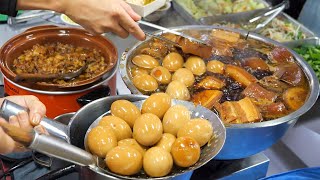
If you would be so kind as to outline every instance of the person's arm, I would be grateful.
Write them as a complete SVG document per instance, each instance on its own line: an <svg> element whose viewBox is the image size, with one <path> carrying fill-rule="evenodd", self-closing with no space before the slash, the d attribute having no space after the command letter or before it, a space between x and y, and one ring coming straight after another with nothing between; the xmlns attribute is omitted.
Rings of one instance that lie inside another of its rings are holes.
<svg viewBox="0 0 320 180"><path fill-rule="evenodd" d="M135 37L140 40L145 40L145 35L144 33L135 21L140 20L140 16L134 12L130 6L122 0L17 0L17 10L24 10L39 9L52 10L61 13L65 14L68 16L74 21L82 26L87 30L92 33L97 34L101 34L105 32L113 32L122 38L126 38L130 33Z"/></svg>

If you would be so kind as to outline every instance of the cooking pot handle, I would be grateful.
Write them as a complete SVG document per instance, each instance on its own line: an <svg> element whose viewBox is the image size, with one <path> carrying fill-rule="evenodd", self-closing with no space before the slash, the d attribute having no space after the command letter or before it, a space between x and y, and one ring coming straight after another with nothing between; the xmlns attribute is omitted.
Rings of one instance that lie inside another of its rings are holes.
<svg viewBox="0 0 320 180"><path fill-rule="evenodd" d="M51 119L45 117L41 120L40 124L44 127L45 127L48 133L52 135L67 141L67 142L71 142L70 141L68 134L68 127L65 125L59 122L51 120ZM0 116L7 120L9 120L9 117L13 115L17 115L20 111L24 111L28 112L29 111L28 109L21 106L6 99L5 99L2 104L0 110Z"/></svg>
<svg viewBox="0 0 320 180"><path fill-rule="evenodd" d="M63 177L72 173L77 172L77 168L76 168L77 166L73 164L71 165L69 165L65 167L52 171L36 179L37 180L55 180L59 178Z"/></svg>

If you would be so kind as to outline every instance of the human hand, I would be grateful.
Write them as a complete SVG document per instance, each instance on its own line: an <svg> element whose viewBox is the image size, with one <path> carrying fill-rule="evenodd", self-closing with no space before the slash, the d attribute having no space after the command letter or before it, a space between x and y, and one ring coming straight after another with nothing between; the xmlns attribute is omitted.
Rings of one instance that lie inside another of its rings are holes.
<svg viewBox="0 0 320 180"><path fill-rule="evenodd" d="M129 33L139 40L145 40L145 35L144 33L135 21L142 19L139 15L135 13L129 5L122 0L77 0L69 1L65 0L60 13L64 13L74 21L84 27L85 29L94 34L101 34L107 32L113 32L119 36L123 38L128 37Z"/></svg>
<svg viewBox="0 0 320 180"><path fill-rule="evenodd" d="M43 103L41 103L37 97L29 95L24 95L26 96L10 96L5 98L11 101L20 105L28 108L29 110L29 115L28 113L23 111L19 112L17 116L11 116L8 123L17 127L21 128L25 130L30 130L35 126L39 129L37 130L42 132L46 131L41 127L43 126L37 126L40 122L42 117L46 114L46 109ZM21 151L25 150L23 146L16 142L9 136L4 132L2 128L0 128L0 135L1 139L0 148L0 153L4 154L19 151ZM0 121L5 122L6 122L4 119L0 118ZM4 98L0 99L1 105L4 99Z"/></svg>

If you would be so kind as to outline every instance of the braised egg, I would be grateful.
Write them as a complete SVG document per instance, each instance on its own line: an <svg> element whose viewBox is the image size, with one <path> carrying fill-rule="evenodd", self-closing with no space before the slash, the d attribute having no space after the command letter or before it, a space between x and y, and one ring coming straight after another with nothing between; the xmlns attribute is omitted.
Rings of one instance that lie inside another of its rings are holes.
<svg viewBox="0 0 320 180"><path fill-rule="evenodd" d="M109 151L105 158L105 161L108 168L113 172L122 175L133 175L137 173L141 170L143 161L143 158L139 151L133 148L126 146L117 146Z"/></svg>
<svg viewBox="0 0 320 180"><path fill-rule="evenodd" d="M134 64L139 67L147 69L152 69L160 65L158 61L154 58L151 56L143 54L142 54L135 56L132 60L133 64Z"/></svg>
<svg viewBox="0 0 320 180"><path fill-rule="evenodd" d="M176 139L172 146L171 153L175 164L181 167L188 167L193 165L199 160L200 156L200 147L196 140L190 137L180 137Z"/></svg>
<svg viewBox="0 0 320 180"><path fill-rule="evenodd" d="M170 97L175 99L182 100L189 100L190 98L190 94L188 88L187 89L186 85L179 81L175 80L176 81L172 81L168 86L166 90L166 93L170 95Z"/></svg>
<svg viewBox="0 0 320 180"><path fill-rule="evenodd" d="M168 69L165 68L161 66L159 66L153 69L152 70L150 74L153 77L161 84L169 84L171 81L171 74Z"/></svg>
<svg viewBox="0 0 320 180"><path fill-rule="evenodd" d="M124 139L120 141L118 141L118 146L128 146L137 150L141 153L142 157L145 153L147 148L141 145L134 139L130 138L131 139Z"/></svg>
<svg viewBox="0 0 320 180"><path fill-rule="evenodd" d="M225 64L220 61L216 60L212 60L208 62L207 65L207 71L215 73L222 74L224 73L225 65Z"/></svg>
<svg viewBox="0 0 320 180"><path fill-rule="evenodd" d="M117 139L115 134L111 128L107 126L99 126L92 128L88 134L87 140L87 144L89 149L91 153L98 156L102 158L104 158L108 152L109 151L113 148L117 146Z"/></svg>
<svg viewBox="0 0 320 180"><path fill-rule="evenodd" d="M171 72L173 72L179 69L180 68L184 67L183 66L184 61L182 56L179 53L173 52L165 56L165 57L162 62L162 66L166 68Z"/></svg>
<svg viewBox="0 0 320 180"><path fill-rule="evenodd" d="M155 147L159 147L162 148L170 153L171 151L172 144L173 144L176 139L177 138L173 135L169 133L164 133L161 138L159 142L157 143Z"/></svg>
<svg viewBox="0 0 320 180"><path fill-rule="evenodd" d="M161 177L166 175L169 174L172 168L173 164L173 160L171 154L165 150L159 147L153 147L149 149L148 149L143 158L143 166L145 173L152 177Z"/></svg>
<svg viewBox="0 0 320 180"><path fill-rule="evenodd" d="M157 116L151 113L145 113L140 116L136 121L133 128L133 138L137 140L138 142L139 143L145 146L151 146L155 144L161 139L163 131L163 129L161 121Z"/></svg>
<svg viewBox="0 0 320 180"><path fill-rule="evenodd" d="M132 128L134 124L136 119L141 115L141 113L137 106L134 105L134 104L127 100L116 100L118 101L114 101L111 106L111 114L122 119Z"/></svg>
<svg viewBox="0 0 320 180"><path fill-rule="evenodd" d="M122 119L118 117L114 116L105 116L100 120L99 125L102 126L107 126L111 127L115 134L117 138L117 141L119 141L123 139L131 138L132 136L132 131L129 125Z"/></svg>
<svg viewBox="0 0 320 180"><path fill-rule="evenodd" d="M193 73L189 69L183 68L178 69L175 73L174 73L172 77L172 81L175 81L176 80L181 82L187 86L188 87L192 86L194 84L195 80Z"/></svg>
<svg viewBox="0 0 320 180"><path fill-rule="evenodd" d="M182 137L186 136L194 138L198 143L201 146L205 145L212 137L213 133L213 128L210 122L204 119L198 118L194 119L192 119L189 121L179 129L177 136L178 137Z"/></svg>
<svg viewBox="0 0 320 180"><path fill-rule="evenodd" d="M163 122L162 120L163 126L163 128L165 133L169 133L175 136L177 136L178 130L190 120L190 112L185 106L181 105L175 105L171 107L170 107L163 117Z"/></svg>
<svg viewBox="0 0 320 180"><path fill-rule="evenodd" d="M170 108L171 104L171 98L168 94L164 93L155 93L150 96L150 97L146 99L142 105L141 113L151 113L158 116L161 119L169 108Z"/></svg>
<svg viewBox="0 0 320 180"><path fill-rule="evenodd" d="M147 92L151 91L155 91L158 87L158 84L155 78L150 75L146 74L142 74L134 76L132 80L134 85L140 90Z"/></svg>
<svg viewBox="0 0 320 180"><path fill-rule="evenodd" d="M184 65L185 67L191 71L194 75L198 75L199 76L205 73L206 71L206 66L204 60L199 57L195 56L190 56L192 57L189 57Z"/></svg>

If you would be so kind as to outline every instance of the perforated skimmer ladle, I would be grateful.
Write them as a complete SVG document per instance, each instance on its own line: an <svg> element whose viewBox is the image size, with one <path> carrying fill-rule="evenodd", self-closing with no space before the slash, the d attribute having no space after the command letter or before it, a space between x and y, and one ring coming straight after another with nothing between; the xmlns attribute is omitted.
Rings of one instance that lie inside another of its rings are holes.
<svg viewBox="0 0 320 180"><path fill-rule="evenodd" d="M131 176L125 176L113 173L106 166L104 160L92 155L89 151L89 149L86 143L88 134L92 128L96 127L103 116L110 114L109 110L107 109L105 114L103 114L93 122L88 129L84 138L85 147L86 151L69 144L60 139L46 135L35 134L32 141L29 146L30 148L51 156L74 163L81 166L86 166L92 170L100 174L102 173L106 176L110 176L124 179L151 179L141 170L138 174ZM191 113L191 118L203 118L208 120L214 129L213 136L206 145L201 148L200 158L196 164L187 168L181 168L174 166L169 174L166 176L154 179L166 179L178 176L201 167L217 155L223 147L226 137L226 130L222 122L214 112L201 106L195 106L192 102L177 100L172 100L172 105L177 105L177 104L185 106ZM3 117L9 117L9 113L11 115L17 114L19 111L14 110L15 106L11 105L9 109L3 108L1 113ZM132 102L141 110L142 105L145 100ZM112 104L113 100L112 99L106 104ZM105 107L95 107L93 108L107 108Z"/></svg>

